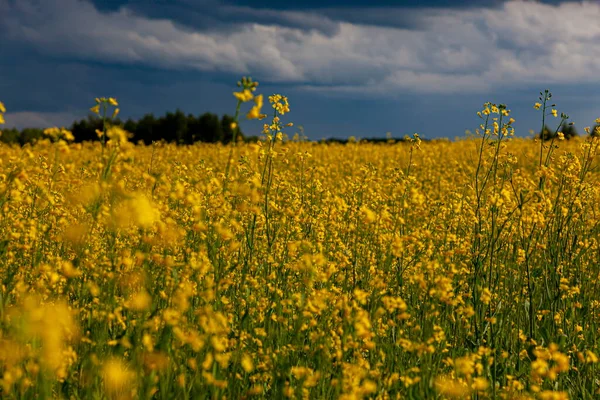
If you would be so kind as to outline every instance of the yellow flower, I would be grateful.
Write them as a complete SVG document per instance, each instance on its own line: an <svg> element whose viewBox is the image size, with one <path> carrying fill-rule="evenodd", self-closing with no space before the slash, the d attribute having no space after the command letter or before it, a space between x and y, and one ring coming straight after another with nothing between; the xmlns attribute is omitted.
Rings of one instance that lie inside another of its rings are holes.
<svg viewBox="0 0 600 400"><path fill-rule="evenodd" d="M473 390L478 391L484 391L489 387L489 383L486 378L481 377L477 377L473 379L472 387Z"/></svg>
<svg viewBox="0 0 600 400"><path fill-rule="evenodd" d="M71 131L67 130L63 128L61 131L61 132L63 136L64 140L69 141L74 141L75 139L75 138Z"/></svg>
<svg viewBox="0 0 600 400"><path fill-rule="evenodd" d="M5 122L4 116L1 114L6 112L6 109L3 103L1 101L0 103L0 124L4 124ZM1 135L1 131L0 133Z"/></svg>
<svg viewBox="0 0 600 400"><path fill-rule="evenodd" d="M259 95L255 97L254 98L255 104L248 113L247 116L248 119L261 119L261 115L262 116L260 112L263 105L263 95Z"/></svg>
<svg viewBox="0 0 600 400"><path fill-rule="evenodd" d="M76 269L70 261L63 261L61 264L61 271L64 276L68 278L74 278L78 276L82 273L80 270Z"/></svg>
<svg viewBox="0 0 600 400"><path fill-rule="evenodd" d="M67 304L60 302L53 304L46 304L40 303L38 298L33 297L28 297L24 303L25 329L24 334L30 339L36 338L41 339L42 347L41 361L43 366L57 374L62 375L62 367L72 363L72 357L66 357L69 349L69 342L78 337L78 328L73 317L72 311Z"/></svg>
<svg viewBox="0 0 600 400"><path fill-rule="evenodd" d="M252 100L253 96L252 92L250 90L246 89L242 90L244 91L238 92L234 92L233 94L239 101L246 102Z"/></svg>
<svg viewBox="0 0 600 400"><path fill-rule="evenodd" d="M263 104L263 96L262 94L260 95L255 96L254 100L255 104L259 109L262 108Z"/></svg>
<svg viewBox="0 0 600 400"><path fill-rule="evenodd" d="M557 117L558 116L557 111L556 109L552 109L551 112L551 114L555 117Z"/></svg>
<svg viewBox="0 0 600 400"><path fill-rule="evenodd" d="M245 354L242 356L241 365L245 372L249 373L253 371L254 367L254 366L253 362L251 358L248 354Z"/></svg>
<svg viewBox="0 0 600 400"><path fill-rule="evenodd" d="M90 108L90 111L96 114L99 114L100 107L99 104L95 105L94 107Z"/></svg>
<svg viewBox="0 0 600 400"><path fill-rule="evenodd" d="M152 228L155 223L159 221L160 217L160 213L159 212L145 195L139 193L134 195L129 199L124 201L112 210L112 221L115 227L122 228L132 225L142 229L147 229Z"/></svg>
<svg viewBox="0 0 600 400"><path fill-rule="evenodd" d="M53 140L55 141L61 139L65 140L66 141L73 141L74 139L73 133L63 127L60 128L56 127L51 127L53 128L48 128L43 131L44 135L49 137Z"/></svg>
<svg viewBox="0 0 600 400"><path fill-rule="evenodd" d="M114 126L109 128L106 134L109 139L120 144L127 142L128 138L130 135L129 133L119 126Z"/></svg>
<svg viewBox="0 0 600 400"><path fill-rule="evenodd" d="M54 128L48 128L43 131L43 134L52 138L56 138L58 135L58 128L56 127L52 127Z"/></svg>
<svg viewBox="0 0 600 400"><path fill-rule="evenodd" d="M118 105L118 103L116 99L111 97L108 100L109 104L114 106L117 107Z"/></svg>
<svg viewBox="0 0 600 400"><path fill-rule="evenodd" d="M124 363L117 359L113 359L105 362L102 371L102 375L105 388L108 392L113 394L126 391L128 387L130 387L132 382L133 374L127 367Z"/></svg>
<svg viewBox="0 0 600 400"><path fill-rule="evenodd" d="M447 376L446 376L436 378L435 383L437 391L441 394L449 398L465 398L471 392L469 388L464 381L460 380Z"/></svg>
<svg viewBox="0 0 600 400"><path fill-rule="evenodd" d="M534 105L534 109L539 110L541 107L541 103L535 103Z"/></svg>
<svg viewBox="0 0 600 400"><path fill-rule="evenodd" d="M136 210L134 221L136 225L142 228L150 228L153 224L159 220L159 212L154 207L150 201L146 196L140 194L133 199L130 206Z"/></svg>
<svg viewBox="0 0 600 400"><path fill-rule="evenodd" d="M568 393L564 392L560 392L551 390L546 390L539 393L539 399L544 400L567 400L570 398L569 397Z"/></svg>
<svg viewBox="0 0 600 400"><path fill-rule="evenodd" d="M152 297L144 290L143 290L131 296L126 305L127 308L134 311L145 311L149 309L152 304Z"/></svg>
<svg viewBox="0 0 600 400"><path fill-rule="evenodd" d="M376 213L367 207L366 206L362 206L359 211L361 219L364 223L369 224L376 221L377 217Z"/></svg>
<svg viewBox="0 0 600 400"><path fill-rule="evenodd" d="M284 115L286 113L290 111L289 105L287 97L283 96L279 94L275 94L271 96L269 96L269 101L272 105L272 109L273 107L280 115Z"/></svg>
<svg viewBox="0 0 600 400"><path fill-rule="evenodd" d="M258 119L260 116L260 110L257 106L253 106L249 112L247 114L247 118L250 119Z"/></svg>
<svg viewBox="0 0 600 400"><path fill-rule="evenodd" d="M115 108L115 109L112 116L113 119L118 115L120 110L119 108Z"/></svg>
<svg viewBox="0 0 600 400"><path fill-rule="evenodd" d="M591 363L597 363L598 361L598 356L593 352L589 350L586 351L586 356L585 358L586 362Z"/></svg>

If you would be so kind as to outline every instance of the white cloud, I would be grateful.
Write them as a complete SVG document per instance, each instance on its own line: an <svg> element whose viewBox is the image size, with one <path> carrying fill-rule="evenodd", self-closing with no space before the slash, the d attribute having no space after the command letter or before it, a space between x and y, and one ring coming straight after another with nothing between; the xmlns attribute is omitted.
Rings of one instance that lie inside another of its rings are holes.
<svg viewBox="0 0 600 400"><path fill-rule="evenodd" d="M419 29L396 26L381 26L335 21L312 12L282 12L267 10L268 17L256 22L213 31L190 31L167 19L150 19L124 8L112 13L99 12L90 2L75 0L21 0L9 3L0 1L6 16L0 22L0 27L8 32L10 40L27 42L43 51L86 59L123 63L138 63L165 68L183 68L249 74L261 79L296 83L311 90L366 93L389 93L399 89L420 92L466 92L483 91L502 86L547 83L576 83L595 82L600 71L600 2L563 3L557 6L527 1L510 1L497 8L477 8L449 10L412 10L419 18ZM279 16L279 21L293 19L294 24L287 27L266 22ZM330 27L326 30L312 29L319 20ZM303 20L307 21L307 29L301 28Z"/></svg>

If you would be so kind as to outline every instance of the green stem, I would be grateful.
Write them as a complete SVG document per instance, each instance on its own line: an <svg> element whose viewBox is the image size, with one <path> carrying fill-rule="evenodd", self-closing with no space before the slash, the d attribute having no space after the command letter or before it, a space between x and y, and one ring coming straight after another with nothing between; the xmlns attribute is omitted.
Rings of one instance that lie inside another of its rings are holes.
<svg viewBox="0 0 600 400"><path fill-rule="evenodd" d="M232 146L230 148L228 159L226 167L223 188L224 193L227 189L231 164L233 156L233 150L237 143L237 133L239 129L239 114L242 101L238 100L236 107L236 110L234 118L235 127L233 130Z"/></svg>

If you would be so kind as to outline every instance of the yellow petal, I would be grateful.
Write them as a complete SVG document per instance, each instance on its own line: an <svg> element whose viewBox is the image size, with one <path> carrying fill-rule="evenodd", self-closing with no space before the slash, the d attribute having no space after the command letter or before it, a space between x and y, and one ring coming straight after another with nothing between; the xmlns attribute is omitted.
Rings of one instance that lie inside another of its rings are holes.
<svg viewBox="0 0 600 400"><path fill-rule="evenodd" d="M255 106L251 108L252 109L248 112L247 117L249 119L256 119L260 117L260 108L259 108L256 106Z"/></svg>
<svg viewBox="0 0 600 400"><path fill-rule="evenodd" d="M234 92L233 94L239 101L246 102L252 100L253 96L252 92L250 90L246 89L241 92Z"/></svg>
<svg viewBox="0 0 600 400"><path fill-rule="evenodd" d="M0 103L0 111L1 113L5 113L6 111L5 105L1 102Z"/></svg>

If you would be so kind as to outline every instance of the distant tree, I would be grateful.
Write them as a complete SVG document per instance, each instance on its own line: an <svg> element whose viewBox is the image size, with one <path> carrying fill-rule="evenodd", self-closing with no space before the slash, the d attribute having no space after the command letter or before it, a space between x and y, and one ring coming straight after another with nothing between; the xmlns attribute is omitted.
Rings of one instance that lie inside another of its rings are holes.
<svg viewBox="0 0 600 400"><path fill-rule="evenodd" d="M154 141L159 141L162 137L159 136L158 131L157 121L153 114L149 113L144 115L137 123L136 128L134 132L134 141L136 142L143 141L146 145L150 144Z"/></svg>
<svg viewBox="0 0 600 400"><path fill-rule="evenodd" d="M43 129L39 128L24 128L20 133L19 138L19 142L22 146L23 145L27 143L32 143L42 138L43 134Z"/></svg>
<svg viewBox="0 0 600 400"><path fill-rule="evenodd" d="M99 140L96 130L102 130L103 126L102 120L98 117L94 115L88 115L87 119L83 119L79 121L75 121L72 125L70 129L74 136L76 142L91 141L95 141Z"/></svg>
<svg viewBox="0 0 600 400"><path fill-rule="evenodd" d="M177 109L175 113L169 112L163 117L159 118L158 124L159 128L160 136L168 142L174 142L181 145L183 143L187 133L187 120L185 114L181 110Z"/></svg>
<svg viewBox="0 0 600 400"><path fill-rule="evenodd" d="M577 130L573 124L564 122L557 131L550 128L546 125L543 132L538 133L537 138L541 138L545 141L552 140L557 132L562 132L566 140L570 139L574 137L578 136Z"/></svg>
<svg viewBox="0 0 600 400"><path fill-rule="evenodd" d="M578 136L578 133L573 123L568 123L564 122L559 131L563 132L564 136L564 138L568 140L577 136Z"/></svg>
<svg viewBox="0 0 600 400"><path fill-rule="evenodd" d="M255 135L248 136L242 135L244 142L249 143L255 143L259 141L260 139L260 137Z"/></svg>
<svg viewBox="0 0 600 400"><path fill-rule="evenodd" d="M137 130L137 122L130 118L126 120L127 121L123 124L123 128L128 132L132 133L134 136L135 138L135 134Z"/></svg>
<svg viewBox="0 0 600 400"><path fill-rule="evenodd" d="M200 116L198 122L200 138L199 138L202 142L206 142L213 143L223 141L224 137L224 133L222 127L221 122L216 114L209 113L205 113Z"/></svg>
<svg viewBox="0 0 600 400"><path fill-rule="evenodd" d="M226 114L221 117L221 125L223 133L223 142L228 143L232 141L234 136L234 129L232 129L232 123L236 120L231 116ZM244 141L244 136L240 129L239 125L235 128L237 131L237 141Z"/></svg>
<svg viewBox="0 0 600 400"><path fill-rule="evenodd" d="M192 114L188 114L187 119L187 127L186 144L191 144L199 140L200 134L199 135L200 129L199 120Z"/></svg>
<svg viewBox="0 0 600 400"><path fill-rule="evenodd" d="M173 124L175 128L176 144L187 144L191 143L191 137L188 138L188 127L187 125L188 121L186 115L179 109L177 109L173 117L174 120Z"/></svg>
<svg viewBox="0 0 600 400"><path fill-rule="evenodd" d="M546 125L545 125L542 131L541 131L535 136L538 138L540 138L545 141L547 140L551 140L554 133L554 130L549 127Z"/></svg>
<svg viewBox="0 0 600 400"><path fill-rule="evenodd" d="M20 131L16 128L11 128L7 129L3 129L1 130L2 134L0 136L0 142L12 144L13 143L19 143L19 141Z"/></svg>
<svg viewBox="0 0 600 400"><path fill-rule="evenodd" d="M174 112L167 112L163 117L157 118L151 113L145 115L137 121L130 118L123 122L118 118L107 121L107 125L117 125L122 127L133 135L131 139L134 143L142 142L147 145L155 141L163 140L180 144L191 144L197 141L214 143L219 142L229 143L234 137L231 125L234 119L228 115L219 116L212 113L206 113L197 117L191 114L185 115L179 108ZM99 140L97 131L103 131L103 122L100 117L90 114L85 119L74 121L70 128L76 142L91 141ZM29 143L38 139L43 136L43 129L27 128L20 131L16 129L4 129L3 135L0 137L0 141L6 143ZM237 126L238 131L237 136L239 141L245 139Z"/></svg>

